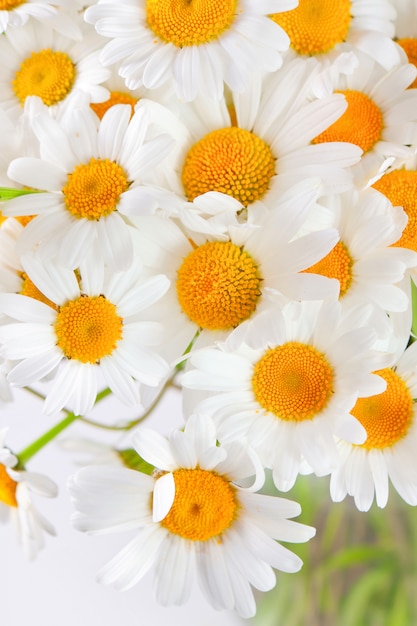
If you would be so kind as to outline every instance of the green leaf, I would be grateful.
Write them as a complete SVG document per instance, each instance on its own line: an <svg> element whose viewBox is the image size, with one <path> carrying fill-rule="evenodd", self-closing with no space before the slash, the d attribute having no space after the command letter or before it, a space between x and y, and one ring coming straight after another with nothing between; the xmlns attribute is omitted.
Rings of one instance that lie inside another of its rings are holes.
<svg viewBox="0 0 417 626"><path fill-rule="evenodd" d="M382 608L375 603L377 594L383 595L389 585L392 574L388 569L381 569L377 568L370 571L360 577L352 587L349 593L345 598L341 615L340 626L371 626L377 623L374 619L370 619L371 615L377 615L378 609Z"/></svg>
<svg viewBox="0 0 417 626"><path fill-rule="evenodd" d="M148 463L141 457L137 453L134 449L124 449L117 452L121 459L124 465L129 468L146 474L151 475L155 467Z"/></svg>
<svg viewBox="0 0 417 626"><path fill-rule="evenodd" d="M37 193L42 193L38 190L20 189L0 187L0 201L5 201L24 195L32 194Z"/></svg>
<svg viewBox="0 0 417 626"><path fill-rule="evenodd" d="M327 570L344 569L358 565L367 563L376 562L380 564L384 562L388 562L392 563L395 558L395 553L391 550L386 549L384 550L379 546L361 545L363 546L357 546L345 548L341 550L329 558L323 564L323 568Z"/></svg>

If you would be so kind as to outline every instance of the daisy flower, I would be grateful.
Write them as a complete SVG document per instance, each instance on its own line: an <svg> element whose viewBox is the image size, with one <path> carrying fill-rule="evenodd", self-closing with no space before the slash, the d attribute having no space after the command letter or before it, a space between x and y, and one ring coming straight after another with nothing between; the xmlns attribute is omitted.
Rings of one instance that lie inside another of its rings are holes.
<svg viewBox="0 0 417 626"><path fill-rule="evenodd" d="M361 191L353 190L344 194L325 198L323 202L330 214L329 223L340 231L340 239L330 253L313 266L305 270L335 279L339 282L340 288L339 296L344 306L372 302L384 311L396 312L405 311L409 304L407 294L397 285L403 278L408 268L414 268L417 263L417 253L398 246L398 242L407 223L407 216L400 206L393 207L387 198L371 189Z"/></svg>
<svg viewBox="0 0 417 626"><path fill-rule="evenodd" d="M100 59L105 66L119 62L119 74L126 79L128 89L134 89L143 84L147 88L154 89L169 81L173 82L178 98L185 101L192 100L199 92L210 98L220 98L223 92L223 83L239 91L247 90L249 75L261 71L275 71L282 65L281 53L289 48L289 38L281 27L269 20L268 14L293 9L297 4L296 0L220 0L199 1L191 3L186 0L140 0L134 3L126 0L117 3L99 0L97 4L86 9L85 20L94 25L98 33L113 40L104 46Z"/></svg>
<svg viewBox="0 0 417 626"><path fill-rule="evenodd" d="M417 67L417 9L414 0L390 0L396 10L395 31L395 41L403 50L409 62ZM414 88L417 86L417 77L410 86Z"/></svg>
<svg viewBox="0 0 417 626"><path fill-rule="evenodd" d="M45 23L29 22L22 27L8 30L0 40L0 54L2 61L0 72L0 105L4 110L9 111L16 117L20 115L27 96L38 96L48 108L51 114L56 114L64 105L71 94L80 91L88 95L92 102L99 102L108 98L108 90L101 86L102 82L108 78L110 72L99 63L99 51L100 41L95 32L83 32L82 41L77 41L56 32Z"/></svg>
<svg viewBox="0 0 417 626"><path fill-rule="evenodd" d="M55 530L48 520L39 513L32 502L32 493L45 497L55 497L57 493L57 487L55 483L44 475L30 471L13 469L17 464L17 458L4 445L7 429L0 429L0 521L4 522L9 521L14 525L25 555L29 559L33 559L44 545L44 532L55 536Z"/></svg>
<svg viewBox="0 0 417 626"><path fill-rule="evenodd" d="M138 534L116 557L101 569L97 577L101 583L113 585L116 589L125 590L136 584L154 564L155 569L157 601L163 605L182 604L187 600L196 577L210 603L217 609L234 609L245 618L255 614L256 608L251 586L263 591L270 589L276 584L273 568L287 572L297 572L303 564L299 558L275 541L305 542L315 534L314 528L289 520L301 512L299 505L289 500L254 493L264 479L257 476L251 489L242 488L245 479L262 472L253 454L240 441L228 446L216 446L216 432L211 419L205 415L194 415L187 421L184 431L174 431L168 439L150 429L140 428L133 437L133 444L138 453L157 469L151 476L123 468L88 467L81 470L71 479L69 486L75 509L73 523L78 530L96 534L138 529Z"/></svg>
<svg viewBox="0 0 417 626"><path fill-rule="evenodd" d="M334 437L344 431L344 439L361 444L366 437L365 428L349 413L359 395L367 396L385 389L385 383L381 378L371 373L384 358L372 349L376 336L369 314L359 307L342 316L340 302L329 300L325 302L290 302L281 311L278 307L264 312L252 321L246 322L215 348L203 348L191 353L189 370L183 375L182 384L185 389L205 391L205 398L185 397L185 410L208 411L216 422L219 440L226 443L244 436L257 452L264 466L272 469L274 481L278 489L286 491L293 486L304 459L317 475L325 475L338 465L338 455Z"/></svg>
<svg viewBox="0 0 417 626"><path fill-rule="evenodd" d="M28 224L19 240L19 252L41 246L42 252L50 257L57 256L60 263L73 268L78 267L96 240L107 265L118 271L128 268L133 261L134 253L128 218L129 214L148 213L153 211L152 193L141 185L142 175L159 164L171 146L171 139L163 135L146 142L148 125L146 112L139 108L131 119L131 107L127 105L112 106L100 122L89 107L74 108L64 124L45 114L35 117L31 123L40 143L40 158L24 157L13 159L7 172L10 178L25 186L46 191L16 198L7 202L2 209L5 215L16 216L36 213L36 217Z"/></svg>
<svg viewBox="0 0 417 626"><path fill-rule="evenodd" d="M387 69L391 69L399 60L398 50L393 43L395 10L389 0L380 0L373 2L366 0L299 0L297 7L293 10L271 15L271 19L282 27L290 37L291 53L303 56L313 56L322 63L326 61L334 61L339 53L351 49L357 49L367 53Z"/></svg>
<svg viewBox="0 0 417 626"><path fill-rule="evenodd" d="M81 39L81 31L75 22L69 18L68 14L61 10L61 7L69 7L68 0L55 0L51 2L48 0L2 0L0 3L0 33L6 32L8 28L21 27L31 18L47 24L59 32L69 37Z"/></svg>
<svg viewBox="0 0 417 626"><path fill-rule="evenodd" d="M415 78L417 71L413 65L405 63L388 72L366 55L357 53L359 63L355 71L348 75L339 74L333 85L333 90L344 95L348 104L346 112L333 124L313 140L314 144L330 141L346 141L358 145L364 152L361 162L351 167L358 186L366 186L370 179L383 172L389 164L412 157L417 139L417 90L407 89Z"/></svg>
<svg viewBox="0 0 417 626"><path fill-rule="evenodd" d="M417 411L416 407L417 387L417 373L416 366L417 344L414 343L401 355L392 367L379 370L375 372L386 381L387 386L385 391L369 397L360 397L351 411L352 415L363 425L367 434L366 441L360 445L352 445L344 440L338 442L342 464L332 473L330 487L331 496L334 501L342 501L347 494L353 496L358 510L368 511L375 497L378 507L385 507L388 501L389 489L389 480L402 498L410 505L417 506L417 466L415 453L417 442Z"/></svg>
<svg viewBox="0 0 417 626"><path fill-rule="evenodd" d="M144 264L154 272L161 272L170 278L172 287L153 313L167 329L163 349L169 351L169 358L179 358L197 331L201 331L200 340L211 342L224 337L245 320L256 314L269 304L269 296L284 299L319 299L331 295L338 288L326 277L301 272L310 265L309 259L315 257L318 261L329 252L337 242L338 234L335 229L323 229L294 239L308 213L314 208L319 189L317 180L309 178L281 195L279 203L259 224L229 224L220 234L209 220L205 226L201 219L201 231L186 234L172 221L157 216L141 217L135 221L137 246ZM239 204L227 195L211 192L198 197L193 202L201 207L216 203L220 207ZM188 223L194 228L194 222L188 216Z"/></svg>
<svg viewBox="0 0 417 626"><path fill-rule="evenodd" d="M51 374L50 386L44 405L45 413L53 413L68 405L78 415L87 413L93 407L98 390L99 372L116 397L126 404L133 405L141 402L138 382L155 387L167 375L168 365L153 349L160 339L160 328L157 323L137 320L137 316L161 297L169 286L166 276L155 276L148 280L140 280L141 269L137 263L124 273L104 272L98 252L93 249L78 273L51 263L46 265L30 254L22 262L26 272L38 288L52 302L50 306L34 298L19 294L0 294L1 310L15 321L0 326L1 354L17 363L8 374L9 381L16 386L31 385Z"/></svg>

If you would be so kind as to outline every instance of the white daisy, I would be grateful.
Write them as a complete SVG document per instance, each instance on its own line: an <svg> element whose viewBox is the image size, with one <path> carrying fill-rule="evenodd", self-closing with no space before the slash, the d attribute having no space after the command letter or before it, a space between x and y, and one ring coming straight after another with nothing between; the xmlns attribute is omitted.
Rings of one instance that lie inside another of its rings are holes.
<svg viewBox="0 0 417 626"><path fill-rule="evenodd" d="M159 164L170 147L171 139L163 135L146 142L148 124L146 112L139 107L132 119L130 105L116 105L108 111L101 122L89 107L74 108L61 124L46 114L35 117L32 122L34 131L39 140L41 158L25 157L14 159L9 166L8 175L14 180L33 189L47 190L45 192L19 197L9 201L3 206L3 214L11 216L26 215L36 213L37 217L26 227L19 241L20 252L40 245L44 255L57 256L60 263L76 269L96 240L107 264L118 271L130 267L134 257L133 244L127 220L130 213L152 213L154 204L150 191L141 185L141 178L151 169Z"/></svg>
<svg viewBox="0 0 417 626"><path fill-rule="evenodd" d="M333 84L333 91L344 94L348 104L347 111L333 124L314 139L314 144L330 141L345 141L353 143L361 147L364 153L360 162L352 167L356 182L360 186L366 186L371 179L381 173L382 169L393 162L397 163L413 156L417 138L417 90L408 88L416 76L417 69L409 63L404 63L388 72L366 55L356 52L359 62L355 71L348 75L339 74Z"/></svg>
<svg viewBox="0 0 417 626"><path fill-rule="evenodd" d="M67 0L54 0L51 2L48 0L2 0L0 3L0 33L6 32L8 28L20 28L32 18L46 24L61 33L72 38L81 39L81 31L76 22L69 17L69 16L61 7L65 9L71 5Z"/></svg>
<svg viewBox="0 0 417 626"><path fill-rule="evenodd" d="M1 310L16 322L3 324L0 329L1 354L17 363L7 376L11 383L18 386L31 385L52 373L52 379L44 405L45 413L53 413L68 405L77 415L86 413L93 407L98 389L98 373L102 374L106 383L117 397L126 404L133 405L141 402L138 382L155 387L168 373L168 365L152 348L160 340L160 327L157 323L137 320L137 316L161 297L169 286L166 276L155 276L147 281L140 278L141 270L137 263L124 273L104 272L98 252L94 248L80 269L79 280L75 272L52 263L45 265L34 256L27 256L22 263L26 272L35 284L51 301L51 306L30 297L18 294L0 294Z"/></svg>
<svg viewBox="0 0 417 626"><path fill-rule="evenodd" d="M416 365L417 346L415 342L400 356L392 368L387 368L377 371L378 375L384 378L387 384L386 391L366 398L360 397L351 411L355 418L360 421L367 433L367 440L361 445L352 445L343 440L338 443L342 463L332 474L330 488L333 501L341 501L348 494L354 497L355 503L359 510L366 511L370 508L375 497L378 507L385 507L388 501L389 489L389 480L403 499L410 505L417 506L417 464L416 460L417 432L417 411L416 407L417 387L417 369Z"/></svg>
<svg viewBox="0 0 417 626"><path fill-rule="evenodd" d="M268 18L268 14L293 9L297 0L213 0L191 3L186 0L140 0L134 3L126 0L117 3L106 0L100 0L97 4L86 9L85 20L94 25L98 33L113 40L104 47L101 58L104 65L119 63L119 74L125 78L128 89L134 89L141 85L151 89L156 88L169 81L173 82L178 96L182 100L192 100L198 92L210 98L220 98L223 92L223 81L232 89L243 91L247 88L249 76L258 71L275 71L282 63L281 52L288 49L289 39L285 32Z"/></svg>
<svg viewBox="0 0 417 626"><path fill-rule="evenodd" d="M185 389L204 391L207 397L195 404L194 396L184 398L187 410L208 411L216 421L219 440L228 442L244 436L257 451L263 464L273 469L273 479L278 488L286 491L293 486L304 458L317 475L324 475L337 466L338 457L334 436L344 432L344 439L361 444L365 438L365 430L349 412L359 395L367 396L384 389L384 381L371 373L384 358L372 349L375 339L369 312L359 307L342 316L340 303L330 300L323 303L317 302L288 303L281 312L278 308L261 313L256 319L245 323L215 348L204 348L191 353L190 362L193 367L183 375L182 384Z"/></svg>
<svg viewBox="0 0 417 626"><path fill-rule="evenodd" d="M340 53L357 49L367 53L387 69L390 69L399 62L399 52L392 40L394 29L395 10L389 0L300 0L294 10L270 16L274 21L284 28L291 40L289 55L314 56L319 62L334 61Z"/></svg>
<svg viewBox="0 0 417 626"><path fill-rule="evenodd" d="M55 530L48 520L44 518L34 506L32 502L32 493L46 497L55 497L57 493L57 485L45 475L29 471L18 469L13 469L19 461L4 445L7 429L0 429L0 521L10 521L14 526L26 557L32 560L44 545L44 532L55 536Z"/></svg>
<svg viewBox="0 0 417 626"><path fill-rule="evenodd" d="M338 234L335 229L320 230L295 239L296 234L315 204L319 190L316 179L308 179L284 192L274 209L259 224L227 224L227 210L218 222L206 221L200 218L201 231L185 234L173 221L154 216L139 218L134 222L137 228L135 235L143 262L155 272L165 273L171 279L171 289L154 312L155 318L161 321L167 330L163 348L170 360L180 357L197 331L202 330L200 339L212 343L217 339L223 338L242 322L269 305L269 297L285 299L321 299L337 291L337 285L325 277L301 272L310 265L309 258L322 259L337 242ZM220 207L241 205L227 195L211 192L198 197L194 202L202 208L216 204ZM198 216L188 217L188 224L194 229ZM226 228L214 228L225 223Z"/></svg>
<svg viewBox="0 0 417 626"><path fill-rule="evenodd" d="M93 102L99 102L108 98L108 90L100 85L108 78L110 72L99 63L100 38L93 32L83 32L82 41L75 41L56 32L45 23L29 22L22 27L8 30L0 40L0 54L2 61L0 69L0 105L4 110L9 111L16 117L20 115L27 96L39 96L53 115L61 109L70 95L79 91L86 93Z"/></svg>
<svg viewBox="0 0 417 626"><path fill-rule="evenodd" d="M81 470L69 481L75 509L73 523L78 530L98 534L138 529L138 534L115 558L102 568L98 575L99 582L113 585L116 589L125 590L136 584L155 563L156 598L162 605L182 604L187 600L196 576L210 603L217 609L234 609L243 617L255 615L256 608L251 586L266 592L275 585L275 575L271 567L287 572L297 572L302 564L300 559L274 540L303 542L315 535L315 529L289 520L300 513L300 505L289 500L253 493L264 480L256 478L252 490L241 487L247 478L260 471L254 455L239 442L226 446L217 446L215 427L208 415L190 416L184 431L174 431L168 440L152 429L139 428L133 440L136 451L158 469L151 476L123 468L89 467Z"/></svg>

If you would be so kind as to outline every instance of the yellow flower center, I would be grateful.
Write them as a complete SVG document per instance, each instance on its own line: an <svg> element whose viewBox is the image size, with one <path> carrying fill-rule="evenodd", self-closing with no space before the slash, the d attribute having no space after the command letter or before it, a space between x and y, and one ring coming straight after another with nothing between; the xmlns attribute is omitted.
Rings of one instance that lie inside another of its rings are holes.
<svg viewBox="0 0 417 626"><path fill-rule="evenodd" d="M129 93L117 91L112 91L109 98L106 101L97 103L91 103L90 106L99 118L102 119L107 110L114 105L119 104L130 104L132 109L132 114L133 116L135 106L139 99L134 97L129 94Z"/></svg>
<svg viewBox="0 0 417 626"><path fill-rule="evenodd" d="M230 195L239 201L245 206L261 198L268 190L270 181L275 173L275 160L269 147L264 141L252 133L244 129L236 127L231 127L212 131L191 147L186 157L182 173L182 180L186 196L191 201L196 197L209 191L217 191Z"/></svg>
<svg viewBox="0 0 417 626"><path fill-rule="evenodd" d="M194 541L206 541L223 533L233 522L236 518L238 507L233 486L222 477L208 470L196 469L180 469L173 472L175 484L175 498L172 506L168 514L161 523L167 530L184 538Z"/></svg>
<svg viewBox="0 0 417 626"><path fill-rule="evenodd" d="M16 492L17 484L9 475L6 470L5 466L0 464L0 501L7 505L11 507L17 507Z"/></svg>
<svg viewBox="0 0 417 626"><path fill-rule="evenodd" d="M325 53L331 50L338 44L346 40L351 20L351 0L299 0L298 6L292 10L271 15L272 19L282 27L289 36L291 41L291 46L299 55L312 55Z"/></svg>
<svg viewBox="0 0 417 626"><path fill-rule="evenodd" d="M332 366L328 362L324 355L310 345L292 341L266 351L260 360L255 364L252 380L252 387L257 402L265 409L280 419L298 422L312 419L325 408L333 392L334 375Z"/></svg>
<svg viewBox="0 0 417 626"><path fill-rule="evenodd" d="M20 294L30 297L46 304L57 311L58 309L57 305L47 298L38 288L28 276L25 272L21 272L20 275L22 280Z"/></svg>
<svg viewBox="0 0 417 626"><path fill-rule="evenodd" d="M340 284L340 296L342 297L346 293L350 286L352 281L352 276L353 260L347 248L344 243L338 242L330 252L322 259L304 271L307 273L319 274L331 278L336 278Z"/></svg>
<svg viewBox="0 0 417 626"><path fill-rule="evenodd" d="M235 19L236 15L237 0L146 0L146 16L148 25L155 35L164 42L171 43L180 48L186 46L201 45L216 39L229 28Z"/></svg>
<svg viewBox="0 0 417 626"><path fill-rule="evenodd" d="M408 217L408 221L399 240L393 245L408 248L417 252L417 171L401 169L403 170L395 170L384 175L376 182L372 186L385 195L391 202L395 206L402 206Z"/></svg>
<svg viewBox="0 0 417 626"><path fill-rule="evenodd" d="M408 58L408 62L412 64L417 67L417 38L403 38L397 40L397 44L401 46L405 52ZM410 88L417 88L417 77L409 87Z"/></svg>
<svg viewBox="0 0 417 626"><path fill-rule="evenodd" d="M75 79L76 72L74 63L66 53L49 49L45 49L38 52L34 52L22 62L19 69L16 73L12 83L14 91L23 106L27 96L36 96L40 97L45 105L49 106L54 105L63 100L72 89Z"/></svg>
<svg viewBox="0 0 417 626"><path fill-rule="evenodd" d="M384 392L367 398L359 398L351 412L364 427L367 433L367 440L360 446L367 449L380 449L393 445L407 434L413 418L413 400L406 384L392 369L386 368L375 372L387 382L387 387Z"/></svg>
<svg viewBox="0 0 417 626"><path fill-rule="evenodd" d="M25 2L27 0L0 0L0 10L7 10L5 11L11 10L19 6Z"/></svg>
<svg viewBox="0 0 417 626"><path fill-rule="evenodd" d="M68 181L62 190L65 197L66 207L71 214L77 218L86 218L92 220L98 220L115 210L121 194L128 189L129 183L126 173L120 165L108 159L99 159L91 158L87 164L81 164L76 166L73 172L68 175Z"/></svg>
<svg viewBox="0 0 417 626"><path fill-rule="evenodd" d="M193 250L184 260L178 272L177 283L177 293L180 305L185 314L201 328L212 330L226 330L237 326L254 312L260 293L260 285L261 279L258 273L258 267L252 258L246 251L230 242L209 242Z"/></svg>
<svg viewBox="0 0 417 626"><path fill-rule="evenodd" d="M344 114L333 124L314 139L312 143L319 143L335 141L349 142L357 145L365 152L371 150L375 144L380 140L383 128L383 116L381 111L377 105L365 94L359 91L353 90L341 90L335 92L344 94L347 101L348 107Z"/></svg>
<svg viewBox="0 0 417 626"><path fill-rule="evenodd" d="M84 363L97 363L102 358L111 354L116 348L118 342L122 337L123 319L118 315L116 306L101 295L96 297L82 296L75 300L69 301L60 307L55 324L55 331L57 338L57 344L68 359L76 359Z"/></svg>

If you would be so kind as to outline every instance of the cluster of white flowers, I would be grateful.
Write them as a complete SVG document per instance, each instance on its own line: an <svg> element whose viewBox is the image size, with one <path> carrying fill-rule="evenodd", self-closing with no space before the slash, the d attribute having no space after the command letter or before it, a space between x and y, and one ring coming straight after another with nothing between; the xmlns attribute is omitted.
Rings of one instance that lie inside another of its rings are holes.
<svg viewBox="0 0 417 626"><path fill-rule="evenodd" d="M155 565L157 601L166 605L186 602L196 575L211 605L250 617L256 610L252 587L265 591L275 586L274 568L291 573L301 568L301 560L275 540L304 543L316 533L313 528L290 520L301 512L299 503L261 493L267 471L280 492L291 490L299 474L330 476L330 497L337 502L351 495L360 511L387 504L389 479L407 504L417 505L417 346L414 342L412 296L417 275L417 142L417 9L411 0L96 0L0 0L0 398L12 403L13 387L44 388L44 413L66 415L63 422L21 453L6 448L6 429L0 432L0 515L15 518L29 558L43 545L43 531L55 532L31 503L30 490L52 497L56 491L51 479L26 470L28 461L78 416L88 417L98 400L110 392L144 418L170 382L175 381L184 412L184 428L163 434L140 425L131 437L132 454L101 455L102 462L83 468L69 479L76 529L93 534L137 528L138 534L99 574L100 581L124 590L134 585Z"/></svg>

